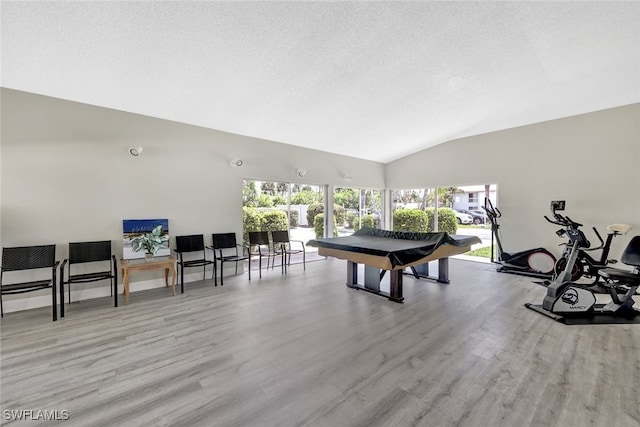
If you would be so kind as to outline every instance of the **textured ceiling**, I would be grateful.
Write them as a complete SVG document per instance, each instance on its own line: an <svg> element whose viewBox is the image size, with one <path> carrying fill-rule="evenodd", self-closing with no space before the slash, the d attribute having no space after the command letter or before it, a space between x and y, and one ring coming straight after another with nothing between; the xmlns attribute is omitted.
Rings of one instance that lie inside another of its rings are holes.
<svg viewBox="0 0 640 427"><path fill-rule="evenodd" d="M2 86L336 153L386 162L452 139L572 115L640 102L640 2L146 2L2 2Z"/></svg>

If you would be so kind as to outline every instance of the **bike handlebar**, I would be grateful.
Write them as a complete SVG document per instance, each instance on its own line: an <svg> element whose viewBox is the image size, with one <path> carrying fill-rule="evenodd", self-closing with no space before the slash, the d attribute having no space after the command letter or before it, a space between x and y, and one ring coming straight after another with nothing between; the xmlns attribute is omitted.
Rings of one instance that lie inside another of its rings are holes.
<svg viewBox="0 0 640 427"><path fill-rule="evenodd" d="M584 225L573 221L570 217L555 213L554 212L555 221L550 219L545 214L544 218L549 222L553 224L571 228L576 229Z"/></svg>
<svg viewBox="0 0 640 427"><path fill-rule="evenodd" d="M554 216L556 220L552 220L545 215L544 218L549 222L553 224L558 225L576 230L584 225L571 220L568 216L564 216L554 211ZM587 249L588 247L582 249L590 251L600 249L604 247L605 243L601 236L596 227L592 227L593 230L600 242L600 245L597 247Z"/></svg>

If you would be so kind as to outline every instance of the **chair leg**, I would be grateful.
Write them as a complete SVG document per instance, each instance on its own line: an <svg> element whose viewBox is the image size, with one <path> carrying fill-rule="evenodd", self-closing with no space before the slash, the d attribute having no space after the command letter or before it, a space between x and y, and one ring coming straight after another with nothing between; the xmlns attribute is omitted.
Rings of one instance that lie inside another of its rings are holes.
<svg viewBox="0 0 640 427"><path fill-rule="evenodd" d="M216 271L216 259L214 256L213 261L213 271L211 273L211 278L213 281L214 286L216 283L215 273Z"/></svg>
<svg viewBox="0 0 640 427"><path fill-rule="evenodd" d="M2 294L0 291L0 317L3 317L4 316L3 307Z"/></svg>
<svg viewBox="0 0 640 427"><path fill-rule="evenodd" d="M184 267L180 264L178 264L178 267L180 271L181 292L183 295L184 293Z"/></svg>
<svg viewBox="0 0 640 427"><path fill-rule="evenodd" d="M113 278L113 285L112 294L114 298L114 307L118 307L118 292L117 273Z"/></svg>
<svg viewBox="0 0 640 427"><path fill-rule="evenodd" d="M57 298L56 294L57 290L55 284L55 280L54 280L51 285L52 291L52 307L53 321L57 321ZM60 302L64 303L64 300Z"/></svg>
<svg viewBox="0 0 640 427"><path fill-rule="evenodd" d="M65 310L64 305L64 283L62 277L59 284L60 305L60 316L62 319L65 315L64 310Z"/></svg>
<svg viewBox="0 0 640 427"><path fill-rule="evenodd" d="M214 282L214 286L218 287L217 286L217 261L214 257L213 270Z"/></svg>
<svg viewBox="0 0 640 427"><path fill-rule="evenodd" d="M220 277L221 281L221 286L223 286L224 269L224 261L221 261Z"/></svg>

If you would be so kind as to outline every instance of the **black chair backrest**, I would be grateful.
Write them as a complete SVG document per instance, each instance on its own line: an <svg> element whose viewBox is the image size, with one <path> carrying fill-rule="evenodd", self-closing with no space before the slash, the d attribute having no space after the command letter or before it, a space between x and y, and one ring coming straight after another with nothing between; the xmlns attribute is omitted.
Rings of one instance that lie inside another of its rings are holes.
<svg viewBox="0 0 640 427"><path fill-rule="evenodd" d="M41 245L37 246L31 246L19 247L3 248L2 259L2 270L7 271L25 270L32 269L51 267L55 265L55 245Z"/></svg>
<svg viewBox="0 0 640 427"><path fill-rule="evenodd" d="M288 231L284 230L285 231L272 231L272 239L274 243L288 243L289 241L289 235Z"/></svg>
<svg viewBox="0 0 640 427"><path fill-rule="evenodd" d="M216 233L212 235L212 241L214 249L228 249L237 247L236 235L235 233Z"/></svg>
<svg viewBox="0 0 640 427"><path fill-rule="evenodd" d="M631 240L624 251L621 257L621 261L625 264L630 265L637 267L640 267L640 236L634 236Z"/></svg>
<svg viewBox="0 0 640 427"><path fill-rule="evenodd" d="M252 245L270 245L268 233L267 231L260 231L258 232L249 232L249 243Z"/></svg>
<svg viewBox="0 0 640 427"><path fill-rule="evenodd" d="M185 252L204 251L204 239L203 235L191 235L187 236L176 236L176 250L179 252Z"/></svg>
<svg viewBox="0 0 640 427"><path fill-rule="evenodd" d="M111 258L111 241L95 241L93 242L79 242L69 243L69 264L82 263L101 261L109 261Z"/></svg>

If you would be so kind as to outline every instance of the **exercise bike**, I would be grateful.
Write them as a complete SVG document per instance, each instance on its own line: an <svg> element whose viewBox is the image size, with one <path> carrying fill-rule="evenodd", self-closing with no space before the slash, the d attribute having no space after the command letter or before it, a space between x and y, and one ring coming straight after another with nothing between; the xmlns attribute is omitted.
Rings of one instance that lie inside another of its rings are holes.
<svg viewBox="0 0 640 427"><path fill-rule="evenodd" d="M527 303L525 307L564 323L570 318L593 318L597 316L606 316L633 320L640 312L633 307L634 303L633 296L640 285L640 236L634 237L622 254L621 261L635 269L631 272L612 268L602 269L599 273L610 280L605 283L612 300L606 304L597 304L595 295L588 287L570 282L571 271L578 257L580 250L589 248L590 244L583 232L578 229L567 228L566 233L570 240L570 251L566 267L547 288L547 293L541 306ZM625 292L621 295L619 291L624 288Z"/></svg>
<svg viewBox="0 0 640 427"><path fill-rule="evenodd" d="M608 234L605 242L596 228L593 226L593 230L600 242L599 246L586 249L584 248L579 251L577 258L571 272L571 281L575 282L584 276L593 280L590 286L598 285L601 278L599 272L610 264L614 264L618 261L614 259L608 259L609 254L612 241L617 236L625 234L633 227L626 224L614 224L607 226ZM554 268L554 273L558 275L565 270L568 260L569 248L567 247L560 258L557 261ZM602 250L600 259L596 259L588 253L597 250ZM583 224L576 224L580 226Z"/></svg>
<svg viewBox="0 0 640 427"><path fill-rule="evenodd" d="M545 279L552 279L556 259L553 254L544 248L536 248L513 253L504 252L499 234L499 225L497 220L503 215L498 208L493 206L492 202L487 198L485 198L485 206L483 206L491 223L492 235L492 246L493 248L494 235L498 250L497 257L495 261L492 254L491 261L500 264L496 271L501 272L523 275Z"/></svg>
<svg viewBox="0 0 640 427"><path fill-rule="evenodd" d="M613 238L619 235L627 233L632 227L625 224L613 224L606 227L610 232L607 237L606 243L604 242L598 230L593 226L593 230L600 242L599 246L591 248L580 247L575 261L570 268L570 277L567 277L567 281L575 282L584 276L587 277L593 277L593 282L587 285L593 291L597 293L609 293L608 287L602 286L602 283L599 271L607 267L608 264L614 264L618 261L608 258ZM584 225L574 221L567 216L557 213L557 210L563 210L565 205L565 201L551 201L551 210L553 214L554 220L549 219L545 214L544 218L550 223L564 227L556 232L559 236L565 235L567 230L571 229L576 230ZM567 267L572 247L570 240L566 245L562 255L557 261L554 268L554 275L551 281L545 281L544 284L548 286L550 282L558 278ZM602 250L600 260L596 260L588 253L595 250Z"/></svg>

